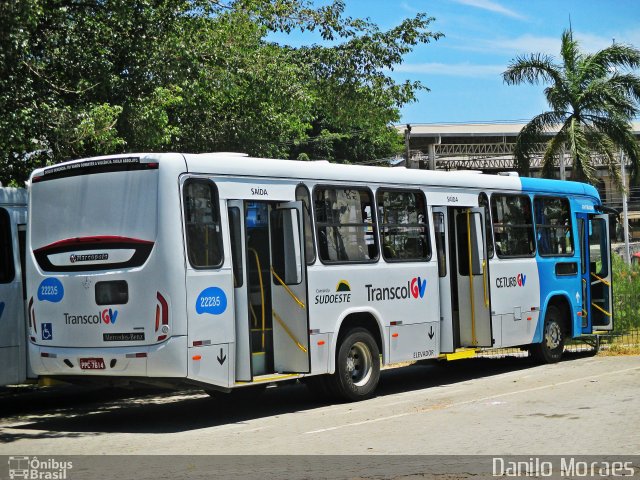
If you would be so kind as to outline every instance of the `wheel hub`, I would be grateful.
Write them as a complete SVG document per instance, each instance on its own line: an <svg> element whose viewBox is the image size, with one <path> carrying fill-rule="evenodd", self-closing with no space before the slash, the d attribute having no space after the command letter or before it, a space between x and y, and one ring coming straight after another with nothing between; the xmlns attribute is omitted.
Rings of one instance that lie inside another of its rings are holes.
<svg viewBox="0 0 640 480"><path fill-rule="evenodd" d="M552 350L557 348L560 345L562 337L562 333L560 328L558 324L554 322L547 323L545 334L545 340L548 348Z"/></svg>
<svg viewBox="0 0 640 480"><path fill-rule="evenodd" d="M371 376L373 370L372 355L367 345L361 342L358 342L351 346L349 353L346 360L346 369L350 374L354 385L359 386L365 385Z"/></svg>

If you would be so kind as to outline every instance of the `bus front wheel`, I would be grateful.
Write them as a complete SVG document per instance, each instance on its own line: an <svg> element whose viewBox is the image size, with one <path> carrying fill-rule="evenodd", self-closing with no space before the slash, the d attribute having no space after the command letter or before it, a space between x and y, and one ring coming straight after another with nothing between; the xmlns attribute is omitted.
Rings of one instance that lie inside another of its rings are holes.
<svg viewBox="0 0 640 480"><path fill-rule="evenodd" d="M533 358L541 363L555 363L560 360L564 349L565 339L565 334L562 327L561 316L560 310L556 306L552 305L547 308L544 322L542 342L531 346L531 351Z"/></svg>
<svg viewBox="0 0 640 480"><path fill-rule="evenodd" d="M378 383L380 375L380 365L379 350L375 340L369 331L363 328L355 328L346 334L339 346L336 357L336 372L327 379L330 389L339 397L348 401L356 401L369 398L373 395Z"/></svg>

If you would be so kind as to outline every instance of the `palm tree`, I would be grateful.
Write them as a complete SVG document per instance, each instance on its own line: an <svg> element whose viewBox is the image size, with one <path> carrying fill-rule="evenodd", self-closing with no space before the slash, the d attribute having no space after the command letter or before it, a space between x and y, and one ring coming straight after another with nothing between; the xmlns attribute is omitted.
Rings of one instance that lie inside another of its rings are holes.
<svg viewBox="0 0 640 480"><path fill-rule="evenodd" d="M617 153L621 151L631 160L632 172L638 172L640 150L632 131L631 120L638 115L640 98L640 78L629 71L640 67L640 50L628 45L616 44L592 54L582 53L570 29L563 32L561 46L562 64L558 64L552 56L541 54L532 54L515 58L503 74L503 81L510 85L523 83L536 84L540 82L550 85L545 88L544 93L551 110L536 116L522 129L517 138L514 152L517 168L523 175L529 175L530 158L539 150L539 144L546 143L543 156L543 175L552 179L555 159L563 150L570 154L573 161L572 178L596 184L595 167L592 159L594 154L602 156L615 182L621 187Z"/></svg>

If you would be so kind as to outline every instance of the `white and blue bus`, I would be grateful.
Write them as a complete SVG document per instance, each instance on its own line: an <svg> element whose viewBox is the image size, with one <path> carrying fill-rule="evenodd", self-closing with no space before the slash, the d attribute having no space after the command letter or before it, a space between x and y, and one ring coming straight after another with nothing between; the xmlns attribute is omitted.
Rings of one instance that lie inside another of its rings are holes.
<svg viewBox="0 0 640 480"><path fill-rule="evenodd" d="M351 401L372 396L379 379L380 364L429 359L462 349L521 347L543 362L559 361L566 340L613 327L610 250L607 219L595 188L579 183L460 172L454 173L251 158L241 154L141 154L83 159L37 170L31 176L28 241L29 356L36 374L77 381L130 382L199 386L220 391L299 378Z"/></svg>
<svg viewBox="0 0 640 480"><path fill-rule="evenodd" d="M24 262L25 258L27 217L27 190L20 188L0 187L0 385L16 384L24 381L29 373L27 361L27 340L25 316L25 302L26 290Z"/></svg>

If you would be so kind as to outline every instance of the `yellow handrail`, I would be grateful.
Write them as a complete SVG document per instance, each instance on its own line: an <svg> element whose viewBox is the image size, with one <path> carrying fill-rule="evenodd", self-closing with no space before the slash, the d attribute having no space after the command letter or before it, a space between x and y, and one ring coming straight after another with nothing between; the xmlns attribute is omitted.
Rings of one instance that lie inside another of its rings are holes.
<svg viewBox="0 0 640 480"><path fill-rule="evenodd" d="M290 289L279 276L278 276L273 267L271 267L271 271L273 275L289 294L300 307L300 308L304 309L306 308L304 303L298 299L298 298Z"/></svg>
<svg viewBox="0 0 640 480"><path fill-rule="evenodd" d="M260 291L261 295L262 331L262 349L264 352L265 346L265 340L266 318L265 305L264 290L261 266L258 253L254 248L247 249L254 254L257 266L259 279Z"/></svg>
<svg viewBox="0 0 640 480"><path fill-rule="evenodd" d="M593 273L591 273L591 276L595 277L598 280L604 283L606 286L610 286L610 282L609 282L605 279L600 277Z"/></svg>
<svg viewBox="0 0 640 480"><path fill-rule="evenodd" d="M284 322L279 316L276 311L272 309L273 316L278 322L281 326L302 352L307 353L307 349L303 346L293 334L288 327Z"/></svg>
<svg viewBox="0 0 640 480"><path fill-rule="evenodd" d="M257 315L256 315L252 304L250 302L249 304L250 312L252 316L253 320L253 324L255 328L256 327L258 326L258 322Z"/></svg>
<svg viewBox="0 0 640 480"><path fill-rule="evenodd" d="M594 303L591 304L591 305L602 312L603 313L609 317L610 317L613 315L609 312L608 312Z"/></svg>

